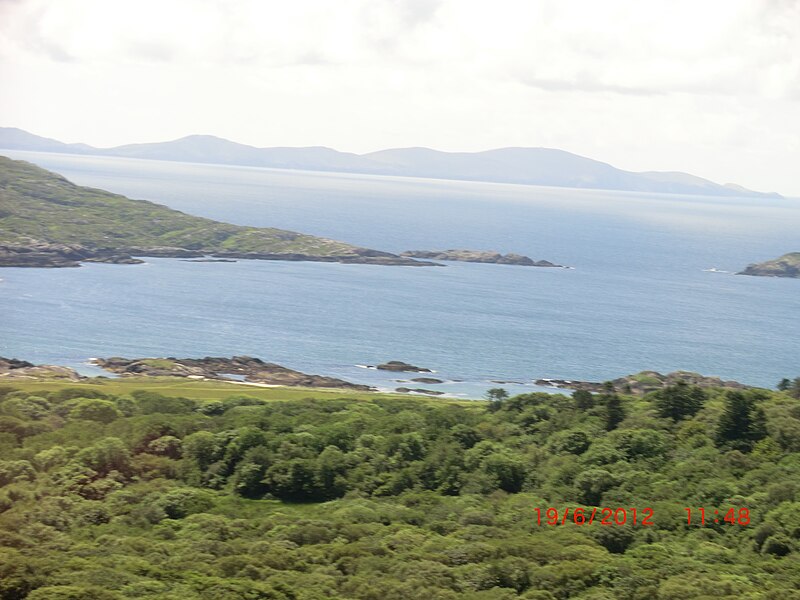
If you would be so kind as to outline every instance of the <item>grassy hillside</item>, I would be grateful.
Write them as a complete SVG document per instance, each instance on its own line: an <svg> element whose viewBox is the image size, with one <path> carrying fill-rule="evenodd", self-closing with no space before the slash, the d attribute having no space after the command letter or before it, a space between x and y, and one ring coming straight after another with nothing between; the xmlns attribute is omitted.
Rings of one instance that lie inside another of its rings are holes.
<svg viewBox="0 0 800 600"><path fill-rule="evenodd" d="M0 243L26 244L30 239L59 244L77 244L93 248L109 248L120 249L161 247L165 246L212 252L216 251L297 253L327 256L353 253L358 249L345 243L273 228L243 227L185 214L151 202L131 199L102 190L75 185L63 177L26 162L0 157Z"/></svg>
<svg viewBox="0 0 800 600"><path fill-rule="evenodd" d="M165 600L289 599L426 600L563 600L793 600L800 596L800 380L781 382L784 392L726 390L677 385L640 397L578 391L572 397L534 393L490 402L467 403L312 390L263 389L215 383L164 380L72 384L21 382L0 386L0 599ZM602 508L616 510L604 526ZM691 506L694 521L688 524L685 508Z"/></svg>

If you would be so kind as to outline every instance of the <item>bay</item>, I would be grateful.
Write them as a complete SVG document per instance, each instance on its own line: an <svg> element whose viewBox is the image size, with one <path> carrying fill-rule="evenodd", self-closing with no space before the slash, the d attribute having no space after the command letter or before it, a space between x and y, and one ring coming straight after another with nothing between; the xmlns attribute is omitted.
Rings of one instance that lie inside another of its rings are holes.
<svg viewBox="0 0 800 600"><path fill-rule="evenodd" d="M796 199L730 198L666 195L266 169L12 151L0 151L61 173L73 181L164 204L186 212L245 225L272 226L324 236L384 250L467 248L515 252L572 266L573 270L451 263L445 269L279 262L195 263L169 259L147 259L146 266L88 265L78 269L0 269L0 355L47 363L72 365L91 373L85 362L91 356L191 356L249 354L302 370L392 388L414 375L389 374L357 367L395 359L433 368L442 379L463 381L427 387L476 398L497 381L520 381L527 385L502 384L512 392L530 389L533 378L546 377L600 381L645 369L667 371L686 369L772 388L782 377L800 376L800 340L797 316L800 281L732 275L747 264L800 249L800 202Z"/></svg>

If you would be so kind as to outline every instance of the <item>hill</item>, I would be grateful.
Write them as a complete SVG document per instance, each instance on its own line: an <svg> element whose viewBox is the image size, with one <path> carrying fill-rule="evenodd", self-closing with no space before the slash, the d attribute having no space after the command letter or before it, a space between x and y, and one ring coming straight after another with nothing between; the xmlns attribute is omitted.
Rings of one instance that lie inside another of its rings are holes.
<svg viewBox="0 0 800 600"><path fill-rule="evenodd" d="M293 148L289 147L258 148L207 135L194 135L167 142L125 145L111 148L95 148L82 144L65 144L49 138L43 138L15 128L0 128L0 148L140 158L159 160L227 164L292 169L329 171L537 185L578 188L588 188L643 192L735 196L781 197L777 194L756 192L735 184L721 185L693 175L677 172L632 172L619 169L605 163L557 149L543 148L505 148L479 152L443 152L427 148L408 148L390 149L359 155L322 147Z"/></svg>
<svg viewBox="0 0 800 600"><path fill-rule="evenodd" d="M135 200L102 190L75 185L59 175L25 162L0 157L0 266L74 266L82 260L109 262L135 262L130 256L199 256L210 254L220 257L283 260L305 260L407 265L430 264L382 252L357 247L341 242L280 229L237 226L190 215L145 200Z"/></svg>
<svg viewBox="0 0 800 600"><path fill-rule="evenodd" d="M796 252L786 254L776 259L749 265L739 274L757 276L777 277L800 278L800 252Z"/></svg>
<svg viewBox="0 0 800 600"><path fill-rule="evenodd" d="M422 148L407 148L386 150L365 155L368 159L383 163L398 173L422 177L540 185L558 187L604 189L644 192L733 196L776 196L752 191L741 187L734 188L723 186L702 178L680 172L651 172L635 173L618 169L608 164L561 150L545 148L506 148L473 153L451 153Z"/></svg>

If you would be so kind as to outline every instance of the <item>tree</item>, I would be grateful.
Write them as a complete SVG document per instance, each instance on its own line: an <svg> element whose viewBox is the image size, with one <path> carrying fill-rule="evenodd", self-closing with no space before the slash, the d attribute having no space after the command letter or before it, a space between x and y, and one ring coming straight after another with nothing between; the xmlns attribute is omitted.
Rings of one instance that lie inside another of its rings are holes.
<svg viewBox="0 0 800 600"><path fill-rule="evenodd" d="M605 427L607 431L615 430L622 421L623 421L626 415L620 398L616 393L611 393L609 394L603 394L600 398L604 401L605 407Z"/></svg>
<svg viewBox="0 0 800 600"><path fill-rule="evenodd" d="M737 390L728 392L725 402L725 408L719 419L715 436L715 441L718 447L727 447L745 452L749 452L752 448L754 443L766 437L766 418L762 409L756 406L753 397Z"/></svg>
<svg viewBox="0 0 800 600"><path fill-rule="evenodd" d="M197 465L201 470L205 470L216 458L219 448L215 434L208 431L200 431L187 436L183 441L183 446L184 456L195 461Z"/></svg>
<svg viewBox="0 0 800 600"><path fill-rule="evenodd" d="M16 481L33 481L36 476L34 468L28 460L14 460L8 461L4 460L0 460L0 487Z"/></svg>
<svg viewBox="0 0 800 600"><path fill-rule="evenodd" d="M122 416L121 412L112 401L100 399L81 399L69 413L69 417L72 419L90 420L102 423L109 423Z"/></svg>
<svg viewBox="0 0 800 600"><path fill-rule="evenodd" d="M796 399L800 399L800 377L798 377L793 380L791 388L789 390L790 395Z"/></svg>
<svg viewBox="0 0 800 600"><path fill-rule="evenodd" d="M594 407L594 398L591 392L583 389L579 389L574 391L572 397L575 403L576 408L580 410L588 410Z"/></svg>
<svg viewBox="0 0 800 600"><path fill-rule="evenodd" d="M345 477L347 468L345 455L337 446L328 446L320 454L316 461L317 475L317 480L322 492L326 498L335 498L343 495L346 490L346 482Z"/></svg>
<svg viewBox="0 0 800 600"><path fill-rule="evenodd" d="M490 410L494 411L498 409L500 405L504 400L508 399L509 395L505 389L501 388L491 388L485 393L485 397L491 402L490 406Z"/></svg>
<svg viewBox="0 0 800 600"><path fill-rule="evenodd" d="M166 456L169 458L176 459L181 458L182 452L182 444L180 439L176 437L167 435L169 436L163 436L152 441L147 446L147 451L153 454Z"/></svg>
<svg viewBox="0 0 800 600"><path fill-rule="evenodd" d="M164 413L169 414L186 414L192 412L196 407L196 403L186 398L178 397L170 397L154 392L143 390L135 390L130 394L136 401L142 413L145 414Z"/></svg>
<svg viewBox="0 0 800 600"><path fill-rule="evenodd" d="M178 488L169 491L164 494L157 500L156 505L163 510L167 517L171 519L181 519L191 514L208 511L213 505L213 501L211 496L207 492L190 488Z"/></svg>
<svg viewBox="0 0 800 600"><path fill-rule="evenodd" d="M263 481L266 470L272 463L273 458L268 448L262 446L258 446L248 450L237 467L233 480L235 492L243 496L253 498L261 498L268 490Z"/></svg>
<svg viewBox="0 0 800 600"><path fill-rule="evenodd" d="M690 386L686 382L680 381L675 384L654 392L653 400L660 418L669 418L676 422L695 415L703 406L708 396L703 389L697 386Z"/></svg>
<svg viewBox="0 0 800 600"><path fill-rule="evenodd" d="M281 499L303 502L316 501L324 498L318 485L313 461L308 459L293 459L273 464L266 472L263 482L267 487L268 492Z"/></svg>
<svg viewBox="0 0 800 600"><path fill-rule="evenodd" d="M583 454L587 450L591 444L589 437L584 431L578 430L567 430L553 436L552 448L557 451L570 453L577 455Z"/></svg>
<svg viewBox="0 0 800 600"><path fill-rule="evenodd" d="M99 476L103 477L112 471L116 471L125 474L130 472L130 454L126 446L119 438L107 437L96 442L91 446L80 451L77 455L77 460L82 464L97 472Z"/></svg>
<svg viewBox="0 0 800 600"><path fill-rule="evenodd" d="M524 461L510 453L497 453L489 456L483 461L483 467L486 473L495 481L498 488L510 493L515 493L521 490L525 480L526 472Z"/></svg>
<svg viewBox="0 0 800 600"><path fill-rule="evenodd" d="M785 392L795 398L800 399L800 377L796 377L793 381L787 378L784 378L778 383L777 388L780 391Z"/></svg>
<svg viewBox="0 0 800 600"><path fill-rule="evenodd" d="M580 473L575 479L575 485L578 491L579 501L590 506L595 506L599 504L602 498L602 494L617 484L616 478L608 471L601 469L589 469Z"/></svg>

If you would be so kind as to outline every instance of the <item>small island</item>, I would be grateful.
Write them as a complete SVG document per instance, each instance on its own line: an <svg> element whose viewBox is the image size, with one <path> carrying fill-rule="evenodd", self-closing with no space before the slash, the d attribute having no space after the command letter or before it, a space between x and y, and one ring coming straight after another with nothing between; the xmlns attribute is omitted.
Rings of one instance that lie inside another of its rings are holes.
<svg viewBox="0 0 800 600"><path fill-rule="evenodd" d="M410 258L449 261L481 263L513 265L538 267L570 268L544 260L535 260L527 256L513 253L503 254L493 251L484 251L461 249L452 249L441 251L417 250L403 251L400 256Z"/></svg>
<svg viewBox="0 0 800 600"><path fill-rule="evenodd" d="M736 274L753 276L774 277L800 278L800 252L792 252L784 255L776 259L749 265L744 270Z"/></svg>
<svg viewBox="0 0 800 600"><path fill-rule="evenodd" d="M389 371L400 372L432 372L431 369L416 366L400 361L393 360L386 363L380 364L375 367L376 369Z"/></svg>

